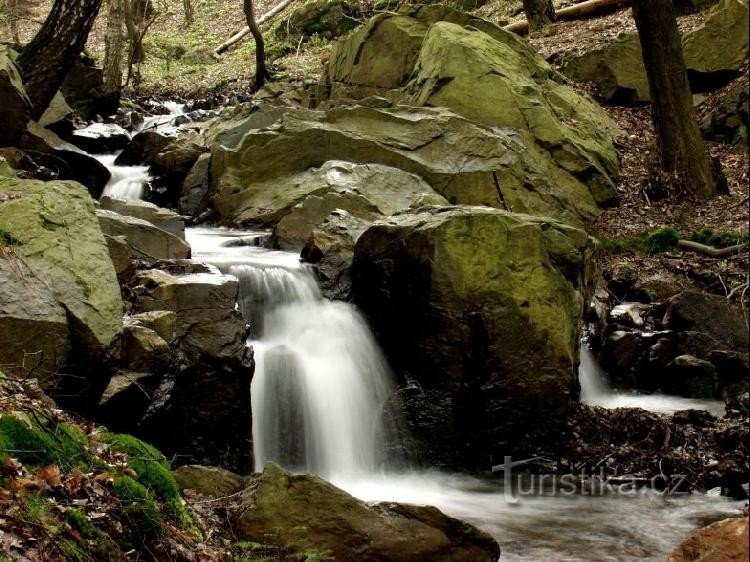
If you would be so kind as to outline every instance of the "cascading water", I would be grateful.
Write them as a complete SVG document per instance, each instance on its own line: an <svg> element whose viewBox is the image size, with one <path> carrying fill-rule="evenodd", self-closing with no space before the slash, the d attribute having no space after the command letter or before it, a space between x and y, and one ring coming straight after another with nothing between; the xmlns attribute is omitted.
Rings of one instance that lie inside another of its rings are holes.
<svg viewBox="0 0 750 562"><path fill-rule="evenodd" d="M238 237L226 231L193 229L189 239L196 257L210 262L240 280L239 308L251 325L256 364L252 387L253 437L256 468L261 470L266 461L273 460L292 470L320 474L328 477L372 473L382 466L385 458L386 443L384 409L393 388L389 368L362 317L350 304L325 300L320 293L312 270L303 264L292 254L268 251L254 246L236 246L225 249L223 259L216 256L216 244L231 242Z"/></svg>
<svg viewBox="0 0 750 562"><path fill-rule="evenodd" d="M391 389L389 371L362 318L347 304L323 301L310 271L300 264L297 255L261 249L264 234L193 228L186 233L196 260L208 262L240 279L242 297L238 305L256 328L253 342L257 364L252 388L253 428L257 470L268 459L275 459L297 470L315 472L328 477L335 485L366 501L395 501L433 505L453 516L467 520L493 535L501 545L504 560L663 560L668 552L693 529L707 522L738 513L744 503L703 495L665 497L645 489L633 497L622 498L579 495L561 497L544 490L513 505L506 502L503 482L428 471L376 472L384 456L384 417L381 411ZM609 393L606 386L586 386L592 362L584 349L581 376L588 397Z"/></svg>
<svg viewBox="0 0 750 562"><path fill-rule="evenodd" d="M104 190L103 195L119 199L134 200L143 199L146 184L152 180L148 166L124 166L116 165L115 160L118 154L104 154L95 156L110 172L111 177Z"/></svg>
<svg viewBox="0 0 750 562"><path fill-rule="evenodd" d="M607 379L607 375L597 363L586 343L582 343L580 350L579 380L581 388L580 401L589 405L607 408L631 408L636 407L659 413L672 413L679 410L693 409L706 410L719 417L724 416L725 408L723 402L712 400L700 400L662 394L642 394L635 392L617 392L612 389Z"/></svg>

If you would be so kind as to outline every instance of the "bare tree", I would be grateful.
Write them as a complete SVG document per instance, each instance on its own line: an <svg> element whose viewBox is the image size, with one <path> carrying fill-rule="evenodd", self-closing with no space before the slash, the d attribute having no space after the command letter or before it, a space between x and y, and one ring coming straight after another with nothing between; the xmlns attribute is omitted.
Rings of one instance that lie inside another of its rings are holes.
<svg viewBox="0 0 750 562"><path fill-rule="evenodd" d="M263 37L259 27L256 21L254 13L253 0L243 0L243 7L248 27L254 39L256 48L256 69L254 81L254 88L257 90L261 88L270 77L270 75L267 69L265 59L265 46Z"/></svg>
<svg viewBox="0 0 750 562"><path fill-rule="evenodd" d="M541 29L545 26L555 21L555 11L551 0L523 0L523 7L528 23L529 31L535 31Z"/></svg>
<svg viewBox="0 0 750 562"><path fill-rule="evenodd" d="M693 195L705 198L716 195L717 190L712 173L711 161L701 137L693 104L672 0L633 0L633 14L638 31L651 95L651 108L661 169Z"/></svg>
<svg viewBox="0 0 750 562"><path fill-rule="evenodd" d="M17 61L23 75L27 92L31 102L31 116L35 119L39 119L54 97L74 62L83 50L93 22L99 11L102 0L55 0L49 15L36 35L23 49Z"/></svg>
<svg viewBox="0 0 750 562"><path fill-rule="evenodd" d="M123 0L108 0L109 4L108 8L107 23L105 38L105 56L103 68L104 72L104 95L119 97L122 86L123 75L122 70L123 54L125 45L124 32L125 18Z"/></svg>

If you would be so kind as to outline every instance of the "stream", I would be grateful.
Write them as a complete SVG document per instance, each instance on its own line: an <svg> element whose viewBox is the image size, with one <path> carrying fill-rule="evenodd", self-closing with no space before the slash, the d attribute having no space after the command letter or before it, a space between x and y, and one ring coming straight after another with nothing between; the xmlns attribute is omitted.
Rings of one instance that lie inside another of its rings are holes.
<svg viewBox="0 0 750 562"><path fill-rule="evenodd" d="M623 497L552 494L549 484L536 494L522 497L514 491L519 503L508 503L502 480L436 472L388 471L388 465L380 462L386 425L377 415L393 383L388 367L360 314L348 303L326 301L319 295L311 270L299 262L298 255L251 245L238 246L236 240L263 242L264 233L193 227L186 232L195 260L208 262L240 278L240 309L259 328L252 337L257 363L252 389L256 469L261 469L264 461L273 458L293 470L320 474L357 497L367 501L395 501L434 505L447 513L470 522L494 536L503 549L502 560L660 560L692 530L704 524L737 513L744 503L708 495L664 496L646 490ZM643 408L658 407L660 412L687 407L679 397L632 397ZM586 352L581 371L582 380L594 372L592 357ZM603 387L589 399L604 402L610 391Z"/></svg>
<svg viewBox="0 0 750 562"><path fill-rule="evenodd" d="M522 495L519 489L506 487L502 479L461 474L393 469L385 445L394 432L384 407L395 384L389 368L363 316L349 303L327 301L321 295L312 269L301 263L297 254L263 248L269 233L197 227L185 231L196 261L209 263L240 279L239 309L254 328L249 344L255 348L256 370L252 384L254 454L258 471L266 460L274 459L293 471L318 473L358 498L368 501L394 501L433 505L490 533L502 546L501 560L550 561L661 560L695 528L738 513L744 504L711 494L668 496L645 490L619 496L553 492L548 483L531 495ZM614 393L586 346L582 347L580 375L584 403L608 408L634 406L664 413L686 408L703 408L720 415L724 405L664 396ZM127 199L142 199L149 176L147 167L114 165L115 155L97 155L113 174L104 194ZM169 116L162 116L148 125L169 124ZM182 111L175 105L172 116Z"/></svg>

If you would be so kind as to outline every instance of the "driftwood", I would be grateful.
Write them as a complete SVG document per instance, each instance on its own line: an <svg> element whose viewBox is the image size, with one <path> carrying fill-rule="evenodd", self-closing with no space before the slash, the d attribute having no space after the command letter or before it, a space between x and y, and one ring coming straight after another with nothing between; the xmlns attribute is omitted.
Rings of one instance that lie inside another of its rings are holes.
<svg viewBox="0 0 750 562"><path fill-rule="evenodd" d="M250 29L248 25L243 28L218 47L213 51L214 55L219 55L223 53L250 33ZM282 11L294 1L292 0L284 0L257 19L257 25L259 26L267 22Z"/></svg>
<svg viewBox="0 0 750 562"><path fill-rule="evenodd" d="M681 239L677 243L677 247L683 250L686 250L701 253L708 256L717 258L730 256L740 253L748 248L748 243L741 244L724 248L717 248L692 241Z"/></svg>
<svg viewBox="0 0 750 562"><path fill-rule="evenodd" d="M567 21L589 19L618 8L630 5L631 0L588 0L566 8L561 9L556 12L556 21ZM526 20L505 26L504 29L521 35L528 34L528 22Z"/></svg>

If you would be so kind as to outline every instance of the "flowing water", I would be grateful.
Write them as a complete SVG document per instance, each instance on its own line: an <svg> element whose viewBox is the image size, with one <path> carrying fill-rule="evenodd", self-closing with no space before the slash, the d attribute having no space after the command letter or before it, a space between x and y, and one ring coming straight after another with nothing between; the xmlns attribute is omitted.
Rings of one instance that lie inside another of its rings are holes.
<svg viewBox="0 0 750 562"><path fill-rule="evenodd" d="M663 496L646 491L617 496L553 494L548 485L534 495L521 495L499 480L433 472L388 471L384 465L385 423L383 408L391 388L391 374L365 322L351 305L323 300L311 273L294 254L262 249L266 234L215 229L193 228L186 233L195 259L211 263L240 279L240 309L255 329L252 338L257 363L252 389L253 431L257 470L269 459L275 459L294 471L319 473L359 498L369 501L397 501L433 505L449 514L467 520L493 535L502 546L502 560L554 561L561 560L663 560L668 552L694 528L739 512L743 503L705 495ZM604 384L591 357L585 354L580 376L586 400L601 401L612 393ZM673 397L651 398L651 407L685 408ZM643 407L645 397L632 397Z"/></svg>
<svg viewBox="0 0 750 562"><path fill-rule="evenodd" d="M111 177L104 190L103 195L119 199L135 200L144 198L146 186L152 178L149 173L149 166L122 166L114 164L118 154L102 154L93 156L106 167L110 171Z"/></svg>
<svg viewBox="0 0 750 562"><path fill-rule="evenodd" d="M580 400L585 404L607 408L637 407L654 412L668 414L680 410L693 409L706 410L719 417L723 416L725 412L725 406L722 401L694 399L662 394L641 394L635 391L625 392L615 392L609 384L606 373L601 369L587 345L582 343L580 355L579 379L581 390Z"/></svg>

